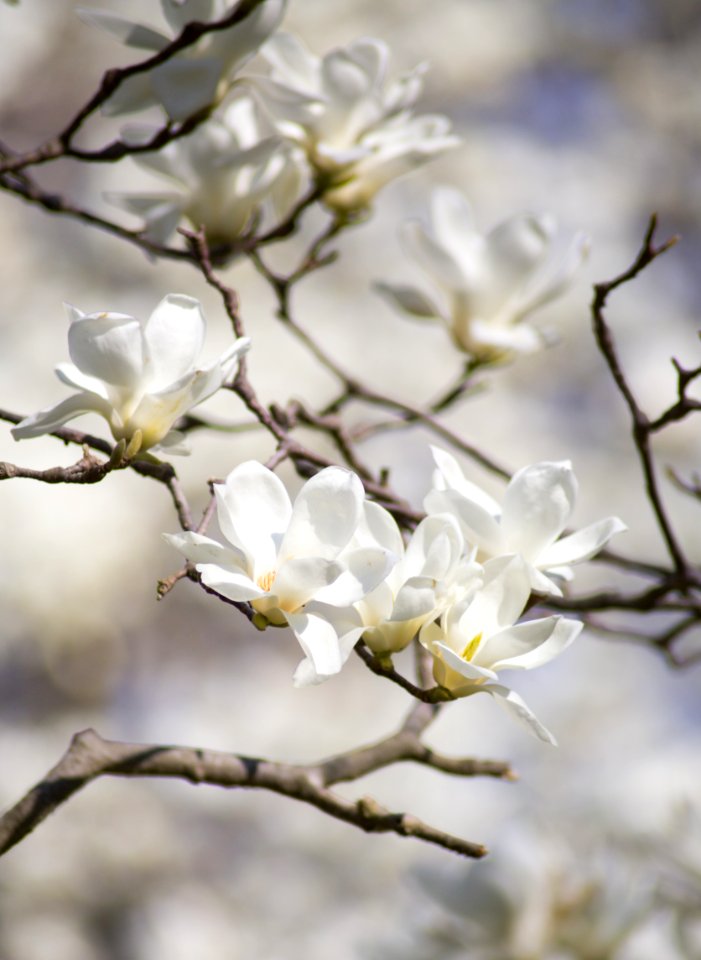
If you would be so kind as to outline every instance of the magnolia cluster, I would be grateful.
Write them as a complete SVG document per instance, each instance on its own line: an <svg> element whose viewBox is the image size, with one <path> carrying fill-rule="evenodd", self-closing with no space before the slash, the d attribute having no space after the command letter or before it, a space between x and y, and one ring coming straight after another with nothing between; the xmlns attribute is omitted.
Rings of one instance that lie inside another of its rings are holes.
<svg viewBox="0 0 701 960"><path fill-rule="evenodd" d="M293 502L279 477L255 461L240 464L216 490L219 525L225 544L191 531L166 537L195 566L204 584L229 600L252 605L256 626L290 626L306 655L294 675L297 685L318 682L340 671L358 639L385 662L417 638L432 657L435 682L457 698L483 691L494 696L545 742L555 741L519 696L501 681L501 671L529 669L551 661L577 637L582 623L557 616L523 618L533 594L560 596L560 583L572 576L571 565L592 557L624 524L612 517L570 534L562 535L574 506L577 484L570 464L545 462L521 469L509 483L501 506L465 478L453 456L436 449L433 487L424 500L427 513L405 544L394 518L383 508L365 497L362 483L351 471L329 466L304 484Z"/></svg>
<svg viewBox="0 0 701 960"><path fill-rule="evenodd" d="M285 11L285 0L264 0L248 15L226 28L204 34L197 42L148 71L134 74L119 86L106 105L108 113L124 115L159 104L171 121L182 121L203 111L210 115L191 135L173 140L160 152L140 154L137 162L166 179L169 188L155 193L115 195L111 198L144 219L149 237L163 243L184 217L197 227L204 226L211 243L231 243L265 217L284 218L309 188L314 188L327 206L343 214L365 209L381 186L457 143L445 116L414 115L414 106L422 90L423 66L392 82L387 78L388 48L380 40L362 39L317 58L293 36L276 32ZM157 53L176 37L189 21L211 22L233 13L236 4L212 0L160 0L170 34L96 10L81 10L82 19L111 32L128 45ZM127 142L146 143L158 128L127 127L122 134ZM268 73L240 75L240 68L259 51Z"/></svg>

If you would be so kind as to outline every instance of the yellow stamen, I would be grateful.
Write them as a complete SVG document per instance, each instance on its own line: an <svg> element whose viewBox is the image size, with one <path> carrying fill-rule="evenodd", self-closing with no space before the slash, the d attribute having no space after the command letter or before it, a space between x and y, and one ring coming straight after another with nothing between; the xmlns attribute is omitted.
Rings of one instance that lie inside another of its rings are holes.
<svg viewBox="0 0 701 960"><path fill-rule="evenodd" d="M272 570L258 578L257 583L262 590L266 592L270 591L276 576L276 570Z"/></svg>
<svg viewBox="0 0 701 960"><path fill-rule="evenodd" d="M482 639L482 633L478 633L472 640L468 642L461 654L462 659L470 662L480 644Z"/></svg>

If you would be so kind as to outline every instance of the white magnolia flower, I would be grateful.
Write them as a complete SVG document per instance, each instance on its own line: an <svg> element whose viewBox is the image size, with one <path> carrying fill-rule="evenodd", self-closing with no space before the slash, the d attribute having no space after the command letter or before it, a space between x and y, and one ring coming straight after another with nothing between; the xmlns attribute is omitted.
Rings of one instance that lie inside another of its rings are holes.
<svg viewBox="0 0 701 960"><path fill-rule="evenodd" d="M564 650L581 631L582 623L554 616L517 623L531 595L531 585L527 564L519 556L505 556L488 561L484 566L483 584L477 586L460 601L447 609L438 622L427 623L420 632L420 641L434 657L434 675L436 682L459 697L485 692L492 694L541 739L554 744L554 737L537 719L521 698L512 690L499 682L499 671L530 669L548 662Z"/></svg>
<svg viewBox="0 0 701 960"><path fill-rule="evenodd" d="M165 536L167 540L195 564L203 583L230 600L249 602L257 613L258 626L290 624L307 657L294 681L299 684L321 680L339 672L362 629L351 607L383 580L395 558L381 547L348 548L364 513L364 492L361 482L351 471L329 466L305 483L292 504L282 481L270 470L253 460L235 467L223 484L215 486L219 526L228 546L193 532Z"/></svg>
<svg viewBox="0 0 701 960"><path fill-rule="evenodd" d="M382 186L460 141L449 132L450 124L446 117L431 115L413 117L411 110L422 89L424 68L420 67L390 84L387 80L388 47L377 39L360 39L321 58L314 56L293 35L277 34L261 50L272 66L271 78L257 78L256 87L280 132L302 147L324 188L323 202L336 210L353 211L367 207Z"/></svg>
<svg viewBox="0 0 701 960"><path fill-rule="evenodd" d="M247 230L267 199L271 201L277 219L283 219L298 197L303 172L291 146L279 137L271 134L252 99L239 96L219 117L208 120L187 136L170 142L158 152L136 155L134 159L141 166L167 179L170 191L133 194L110 194L107 198L146 220L145 236L156 242L164 244L184 217L197 229L203 225L210 245L233 242ZM129 141L150 139L156 129L141 127L123 131Z"/></svg>
<svg viewBox="0 0 701 960"><path fill-rule="evenodd" d="M528 314L559 295L567 286L587 253L588 241L583 233L576 234L567 245L557 243L554 221L548 216L517 215L499 225L486 235L477 232L469 204L456 189L440 188L433 193L430 228L415 221L404 225L402 238L407 249L435 283L440 296L435 297L414 286L379 283L376 288L402 310L416 317L443 320L458 348L481 360L498 360L513 354L535 352L544 345L544 335L524 320Z"/></svg>
<svg viewBox="0 0 701 960"><path fill-rule="evenodd" d="M522 468L513 477L506 488L502 506L477 486L466 479L455 459L445 451L431 447L438 468L434 475L434 488L425 498L424 507L429 514L452 513L459 521L466 540L478 548L478 560L508 554L518 554L526 561L532 589L540 593L561 595L561 590L552 578L572 579L571 565L591 558L603 548L612 536L627 529L619 518L611 517L596 522L572 534L561 536L573 511L577 492L577 483L570 461L543 462Z"/></svg>
<svg viewBox="0 0 701 960"><path fill-rule="evenodd" d="M391 515L377 504L366 502L366 527L371 541L379 544L399 559L387 576L375 589L355 605L363 624L362 639L372 651L382 656L405 649L425 622L437 616L451 587L463 569L464 542L457 522L450 516L427 517L418 525L405 549L400 531ZM472 564L469 572L473 577L478 565Z"/></svg>
<svg viewBox="0 0 701 960"><path fill-rule="evenodd" d="M80 391L56 405L26 418L11 431L16 439L29 438L51 432L75 417L88 412L98 413L106 420L115 439L129 442L131 453L157 447L172 453L187 453L183 435L171 429L176 420L194 406L209 397L234 375L239 358L249 349L250 340L241 337L213 364L203 369L195 366L203 346L205 334L205 320L199 301L185 295L171 294L164 298L145 322L125 314L107 312L86 314L66 303L69 320L68 343L72 363L58 364L56 373L60 380Z"/></svg>
<svg viewBox="0 0 701 960"><path fill-rule="evenodd" d="M220 101L231 85L233 75L258 49L278 26L284 13L287 0L264 0L242 21L227 29L207 33L197 42L153 69L127 77L105 104L105 112L113 115L139 111L160 104L172 120L182 121L199 111ZM230 0L160 0L163 14L171 31L169 35L159 30L123 19L110 13L89 9L79 9L81 20L109 31L128 46L157 53L174 40L189 22L210 22L219 20L233 11L235 4Z"/></svg>

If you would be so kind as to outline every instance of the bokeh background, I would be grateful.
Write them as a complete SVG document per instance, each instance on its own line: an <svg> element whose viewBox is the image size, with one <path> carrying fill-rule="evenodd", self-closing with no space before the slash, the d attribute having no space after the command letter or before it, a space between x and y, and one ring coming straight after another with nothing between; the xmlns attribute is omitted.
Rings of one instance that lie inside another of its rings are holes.
<svg viewBox="0 0 701 960"><path fill-rule="evenodd" d="M364 793L493 848L491 860L471 866L412 841L368 836L279 797L169 783L102 780L71 801L0 864L0 959L11 960L319 960L468 958L657 960L701 957L698 908L701 888L699 668L675 672L634 637L622 644L587 633L561 660L518 681L518 689L561 741L556 751L532 740L486 697L445 709L428 740L442 751L510 759L522 777L517 784L459 780L404 765L340 788L351 797ZM319 54L366 34L389 43L396 72L430 62L422 110L451 115L465 145L381 193L371 221L340 239L341 260L308 281L296 300L297 318L365 380L416 404L437 395L461 365L444 332L397 316L371 289L372 280L413 278L395 235L402 219L424 215L433 184L450 183L465 191L485 228L524 208L555 214L565 231L584 230L592 237L592 254L571 292L541 315L560 332L560 345L505 369L446 421L512 468L541 459L571 458L581 482L578 524L616 512L631 528L616 546L629 555L659 561L663 554L632 451L626 416L593 344L587 319L591 282L611 277L631 261L652 210L660 214L661 234L681 233L683 242L611 301L610 316L632 384L652 415L674 399L673 355L689 366L699 363L701 220L701 10L696 0L291 0L285 24ZM317 758L389 734L408 707L405 695L351 661L340 676L317 688L294 690L290 679L299 654L291 634L250 632L241 618L185 581L158 604L155 581L177 569L179 559L160 539L178 526L165 490L126 471L96 486L65 488L12 480L0 489L0 804L10 805L59 758L73 732L91 725L110 738L198 745L293 761ZM0 195L0 406L26 414L63 396L51 368L66 356L65 299L88 311L103 309L145 314L169 291L201 298L209 318L209 355L214 358L231 336L223 310L191 266L152 262L112 237L29 207L8 194ZM0 4L0 125L4 141L21 150L57 131L89 95L106 67L129 61L119 43L79 22L69 0L23 0L17 8ZM246 264L224 274L240 291L245 322L253 338L252 379L266 401L329 399L335 384L274 321L272 297ZM195 434L193 456L176 464L196 508L206 503L206 477L223 475L244 458L268 456L271 444L260 434L212 435ZM104 191L143 187L147 176L129 162L95 168L64 161L36 173L41 183L105 213ZM370 462L390 466L395 484L418 506L430 479L429 437L419 428L374 439L364 449ZM698 421L690 419L658 437L659 461L690 475L701 459ZM0 430L0 458L36 467L71 463L77 455L49 438L14 444L7 425ZM692 557L701 556L698 506L666 484L670 512ZM104 0L100 8L158 23L159 4ZM214 398L206 409L229 420L242 415L231 398ZM96 145L117 128L100 120L89 134ZM471 477L498 492L492 480L466 462ZM581 582L604 583L611 573L598 567ZM617 946L615 934L631 923L637 932Z"/></svg>

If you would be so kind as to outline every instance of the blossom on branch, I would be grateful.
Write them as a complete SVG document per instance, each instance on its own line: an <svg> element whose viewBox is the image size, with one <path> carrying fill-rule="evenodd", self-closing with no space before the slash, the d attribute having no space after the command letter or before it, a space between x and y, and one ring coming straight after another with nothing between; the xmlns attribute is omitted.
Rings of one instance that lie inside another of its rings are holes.
<svg viewBox="0 0 701 960"><path fill-rule="evenodd" d="M419 67L392 83L387 82L388 47L378 39L359 39L320 58L310 53L299 40L289 34L277 34L261 50L271 65L271 76L256 78L254 86L280 133L302 147L314 172L326 205L344 214L368 208L379 188L458 143L458 138L450 133L450 122L445 116L433 115L413 116L412 109L422 89L424 66Z"/></svg>
<svg viewBox="0 0 701 960"><path fill-rule="evenodd" d="M545 335L525 320L528 315L563 292L588 252L588 238L579 232L566 244L557 241L554 221L549 216L515 215L483 236L476 228L470 206L459 191L444 187L434 191L431 208L431 222L428 228L415 220L404 225L402 239L408 252L426 272L438 289L437 297L411 285L379 283L375 287L401 310L421 319L438 319L444 322L458 348L482 362L492 362L510 358L515 354L536 352L547 342Z"/></svg>
<svg viewBox="0 0 701 960"><path fill-rule="evenodd" d="M555 744L555 738L537 719L518 694L499 682L498 671L530 669L548 662L564 650L582 630L582 623L554 616L517 623L532 595L528 565L519 556L503 556L488 561L484 566L483 583L445 611L439 621L426 624L420 632L420 641L433 657L433 671L436 682L459 698L483 691L491 694L543 741Z"/></svg>
<svg viewBox="0 0 701 960"><path fill-rule="evenodd" d="M171 293L161 301L145 322L126 314L107 312L86 314L66 303L69 320L68 343L72 363L59 364L55 371L61 381L80 391L61 402L24 419L11 430L16 440L50 433L80 414L97 413L106 420L115 439L127 441L130 456L151 448L179 454L188 452L183 435L172 428L175 421L193 407L209 397L235 374L239 358L249 349L249 338L239 338L216 362L205 368L195 366L204 344L205 320L200 303L189 296Z"/></svg>
<svg viewBox="0 0 701 960"><path fill-rule="evenodd" d="M109 194L108 199L146 221L145 237L155 242L164 244L184 217L196 229L204 227L209 246L230 243L242 236L260 213L263 205L269 198L279 221L288 213L298 196L303 173L290 145L277 136L271 136L253 101L246 97L238 97L217 117L209 119L188 136L172 141L157 152L135 155L134 160L141 166L167 179L172 189L167 192L128 194ZM136 138L149 140L156 129L144 127L126 129L122 135L131 142Z"/></svg>
<svg viewBox="0 0 701 960"><path fill-rule="evenodd" d="M307 481L292 503L283 483L272 471L253 460L236 466L223 483L215 486L219 526L228 546L193 532L165 536L195 566L204 584L232 602L249 602L256 612L254 621L258 627L290 625L306 655L294 679L297 684L316 682L339 672L363 628L351 606L372 591L382 581L397 558L382 546L355 546L352 540L364 516L364 490L356 474L338 467L328 467Z"/></svg>
<svg viewBox="0 0 701 960"><path fill-rule="evenodd" d="M434 489L427 494L423 504L429 514L451 513L459 521L464 537L477 547L477 559L482 560L509 554L518 554L525 561L532 589L539 593L561 596L561 590L552 577L567 580L572 578L571 565L591 558L603 548L614 535L627 529L619 518L611 517L598 521L574 533L561 536L573 511L577 492L577 483L570 461L543 462L522 468L513 476L506 489L501 507L493 498L467 479L453 456L437 447L431 447L437 469L434 474Z"/></svg>
<svg viewBox="0 0 701 960"><path fill-rule="evenodd" d="M287 0L262 0L245 19L226 29L207 33L199 40L152 69L130 76L122 82L104 106L105 112L112 115L136 112L155 105L161 105L171 120L182 121L201 110L219 102L232 85L235 72L252 56L278 26L284 13ZM171 35L108 13L91 9L79 9L79 15L84 21L110 32L128 46L158 53L174 40L190 22L212 23L233 12L236 5L229 0L160 0L163 14L171 31Z"/></svg>

